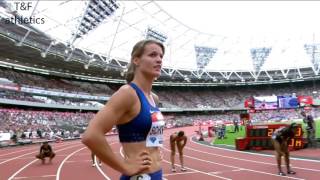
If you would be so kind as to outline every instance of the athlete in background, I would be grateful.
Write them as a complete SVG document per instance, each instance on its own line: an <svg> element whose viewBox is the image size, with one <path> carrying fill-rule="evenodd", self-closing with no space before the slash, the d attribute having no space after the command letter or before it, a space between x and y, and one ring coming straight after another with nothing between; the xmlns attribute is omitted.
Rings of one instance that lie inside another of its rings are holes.
<svg viewBox="0 0 320 180"><path fill-rule="evenodd" d="M178 131L180 132L173 133L170 137L171 156L171 158L172 172L176 172L175 163L175 158L176 146L178 150L181 167L181 171L186 171L186 169L184 167L183 150L187 142L187 138L184 133L184 131Z"/></svg>

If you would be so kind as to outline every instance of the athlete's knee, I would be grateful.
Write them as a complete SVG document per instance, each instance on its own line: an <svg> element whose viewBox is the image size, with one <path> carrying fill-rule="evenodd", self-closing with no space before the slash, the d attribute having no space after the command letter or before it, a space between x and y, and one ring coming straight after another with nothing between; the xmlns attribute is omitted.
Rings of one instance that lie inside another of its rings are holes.
<svg viewBox="0 0 320 180"><path fill-rule="evenodd" d="M284 154L283 153L279 147L277 150L276 148L276 156L280 157Z"/></svg>
<svg viewBox="0 0 320 180"><path fill-rule="evenodd" d="M171 150L171 155L174 156L176 152L174 151L176 150Z"/></svg>
<svg viewBox="0 0 320 180"><path fill-rule="evenodd" d="M37 157L36 158L40 159L44 159L44 155L43 154L39 154L35 156Z"/></svg>

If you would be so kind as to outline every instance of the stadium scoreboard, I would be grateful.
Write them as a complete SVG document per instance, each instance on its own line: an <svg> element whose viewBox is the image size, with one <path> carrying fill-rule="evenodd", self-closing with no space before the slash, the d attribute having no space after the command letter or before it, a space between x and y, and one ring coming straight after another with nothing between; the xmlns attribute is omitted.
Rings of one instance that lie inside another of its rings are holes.
<svg viewBox="0 0 320 180"><path fill-rule="evenodd" d="M241 140L236 141L237 147L243 147L238 150L251 149L273 149L273 146L271 140L272 135L275 130L279 128L289 126L288 124L269 124L267 125L250 125L246 126L246 137L241 139ZM303 133L302 129L301 124L298 124L298 127L296 132L294 138L291 139L288 144L290 150L293 150L302 149L304 145L303 140ZM241 145L237 144L241 142Z"/></svg>

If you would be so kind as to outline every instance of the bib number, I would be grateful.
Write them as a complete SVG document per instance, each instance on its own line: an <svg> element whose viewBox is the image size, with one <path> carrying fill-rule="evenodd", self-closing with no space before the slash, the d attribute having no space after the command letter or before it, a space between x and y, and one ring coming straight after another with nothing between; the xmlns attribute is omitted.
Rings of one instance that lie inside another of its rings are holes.
<svg viewBox="0 0 320 180"><path fill-rule="evenodd" d="M165 122L163 121L159 121L157 122L153 122L152 125L151 129L147 137L146 142L146 146L149 147L161 147L163 144L163 131Z"/></svg>
<svg viewBox="0 0 320 180"><path fill-rule="evenodd" d="M151 177L147 174L138 174L140 175L135 175L131 177L130 176L130 180L151 180Z"/></svg>
<svg viewBox="0 0 320 180"><path fill-rule="evenodd" d="M152 123L151 128L148 134L146 141L146 147L162 147L163 145L163 134L164 126L165 124L164 119L160 111L155 112L151 113L151 117Z"/></svg>

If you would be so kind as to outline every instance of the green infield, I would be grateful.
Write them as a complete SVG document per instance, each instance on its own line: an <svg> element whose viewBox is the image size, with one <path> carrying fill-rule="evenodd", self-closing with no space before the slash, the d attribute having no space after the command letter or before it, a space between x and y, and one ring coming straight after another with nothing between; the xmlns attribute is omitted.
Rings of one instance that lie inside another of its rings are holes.
<svg viewBox="0 0 320 180"><path fill-rule="evenodd" d="M216 144L221 144L235 146L235 139L239 137L245 137L245 132L246 134L245 127L246 126L241 126L239 127L240 131L236 133L232 132L234 131L234 126L227 126L226 130L226 134L224 139L222 139L214 138L211 143ZM316 138L320 138L320 119L319 119L315 121L316 123ZM305 124L303 123L297 123L302 124L303 129L305 130ZM306 134L304 131L304 136L306 136Z"/></svg>

